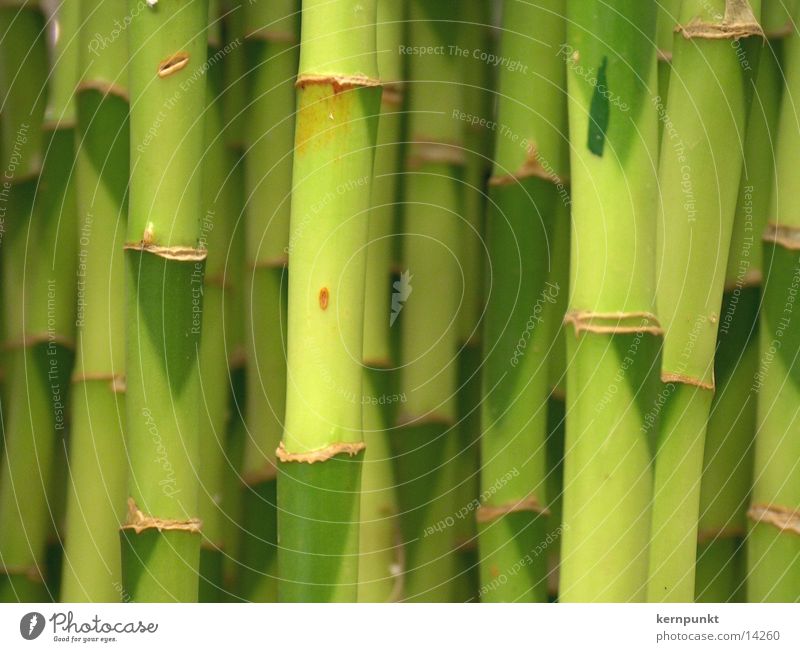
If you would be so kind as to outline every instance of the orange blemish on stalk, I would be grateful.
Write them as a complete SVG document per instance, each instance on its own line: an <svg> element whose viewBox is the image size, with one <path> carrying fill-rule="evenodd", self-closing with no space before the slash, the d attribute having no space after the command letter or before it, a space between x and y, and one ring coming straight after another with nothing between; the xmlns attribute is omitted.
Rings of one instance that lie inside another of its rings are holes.
<svg viewBox="0 0 800 652"><path fill-rule="evenodd" d="M319 303L320 307L323 311L327 309L329 301L329 291L327 287L323 287L319 293Z"/></svg>

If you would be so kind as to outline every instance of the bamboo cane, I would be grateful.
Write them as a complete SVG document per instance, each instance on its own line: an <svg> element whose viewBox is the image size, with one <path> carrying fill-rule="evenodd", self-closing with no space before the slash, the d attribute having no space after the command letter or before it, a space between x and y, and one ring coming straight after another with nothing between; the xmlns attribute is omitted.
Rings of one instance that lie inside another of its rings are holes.
<svg viewBox="0 0 800 652"><path fill-rule="evenodd" d="M727 262L743 160L744 133L762 33L757 17L760 13L760 1L722 0L683 0L673 47L673 79L682 81L671 86L666 108L660 107L664 126L659 175L661 198L659 209L659 267L658 310L665 329L660 410L661 424L656 463L648 599L652 601L691 601L694 593L700 486L706 426L715 387L713 363Z"/></svg>
<svg viewBox="0 0 800 652"><path fill-rule="evenodd" d="M102 41L97 38L125 12L111 0L81 0L80 79L77 95L77 186L80 223L76 234L78 253L77 316L78 333L76 363L73 375L72 421L66 539L61 599L65 601L114 602L121 600L120 551L118 531L124 515L126 473L124 457L124 282L123 249L127 208L126 195L129 165L128 99L127 88L127 43L125 39Z"/></svg>
<svg viewBox="0 0 800 652"><path fill-rule="evenodd" d="M800 598L800 524L800 489L798 469L797 403L799 395L796 376L797 354L800 348L795 309L795 301L800 275L798 257L798 223L796 215L796 155L800 134L795 107L800 93L800 38L796 32L800 13L800 5L794 2L783 48L782 71L785 85L780 107L775 156L775 190L763 239L764 290L759 328L759 360L753 383L759 392L753 486L749 511L747 598L753 602L797 602ZM777 26L765 20L765 28L770 31Z"/></svg>
<svg viewBox="0 0 800 652"><path fill-rule="evenodd" d="M458 344L458 453L455 461L456 505L475 505L480 492L479 455L481 384L481 321L485 306L484 292L485 254L485 216L487 201L487 181L491 168L492 132L483 125L465 121L462 126L465 156L460 252L464 277L464 292L459 315L460 330ZM490 119L493 112L493 84L496 70L481 58L496 52L495 43L491 30L491 2L480 0L465 4L459 39L468 56L462 58L464 83L462 88L464 109L468 114ZM454 585L454 602L475 601L479 590L478 542L476 520L471 515L456 521L454 534L458 567Z"/></svg>
<svg viewBox="0 0 800 652"><path fill-rule="evenodd" d="M247 275L247 424L248 434L243 470L245 518L242 545L241 589L244 599L256 601L275 601L277 594L277 526L275 450L280 442L286 396L286 270L291 202L295 94L293 85L297 70L298 19L296 1L267 2L261 1L249 4L245 9L248 58L252 65L247 123L245 128L247 213L246 217Z"/></svg>
<svg viewBox="0 0 800 652"><path fill-rule="evenodd" d="M0 476L0 601L41 601L54 587L42 585L48 533L57 528L55 521L52 466L55 447L62 442L66 421L66 400L74 341L74 239L58 239L59 226L73 234L76 216L72 183L74 106L72 100L76 69L76 49L66 47L77 23L73 4L58 21L63 23L66 39L59 41L53 53L52 86L45 113L48 74L45 17L38 2L0 2L0 75L3 99L4 224L4 274L6 285L6 331L11 377L15 379L9 391L5 433L6 453Z"/></svg>
<svg viewBox="0 0 800 652"><path fill-rule="evenodd" d="M760 55L756 92L748 119L743 168L728 260L715 363L715 376L718 389L713 401L708 427L701 484L697 560L696 595L698 601L721 602L742 599L745 581L744 536L746 532L746 514L752 482L754 437L756 429L757 392L753 380L758 371L758 319L762 279L762 250L759 239L766 226L774 178L774 162L781 80L777 53L781 45L773 38ZM769 33L769 21L765 15L764 28ZM784 27L787 19L783 15L778 26Z"/></svg>
<svg viewBox="0 0 800 652"><path fill-rule="evenodd" d="M364 363L362 395L365 453L362 473L358 602L380 602L395 601L401 598L402 584L400 577L403 560L397 513L397 498L389 438L400 398L395 392L396 375L392 373L393 358L390 339L391 299L391 257L396 227L398 174L400 170L401 124L403 98L402 61L399 51L404 42L405 5L389 0L379 0L377 10L378 71L383 84L368 235L363 357Z"/></svg>
<svg viewBox="0 0 800 652"><path fill-rule="evenodd" d="M128 517L122 529L122 573L124 590L136 601L195 601L198 596L198 569L201 538L198 505L199 402L200 398L198 353L202 316L202 288L206 251L199 246L203 202L201 161L204 148L205 77L208 4L205 0L165 0L143 8L130 0L129 62L131 153L130 206L125 248L127 295L126 405L129 464Z"/></svg>
<svg viewBox="0 0 800 652"><path fill-rule="evenodd" d="M481 493L483 499L478 511L482 601L546 600L546 557L535 552L547 533L546 459L547 401L550 380L548 360L559 318L553 308L561 289L550 282L549 273L556 263L550 258L556 218L563 218L558 209L567 171L565 65L559 51L565 40L564 2L552 0L534 6L511 1L504 4L501 56L513 64L500 71L495 164L490 182L491 202L487 227L487 242L491 270L484 338L485 371L482 408Z"/></svg>
<svg viewBox="0 0 800 652"><path fill-rule="evenodd" d="M208 250L203 288L203 334L199 352L202 411L200 427L200 468L201 482L199 514L203 524L203 541L201 545L199 599L203 602L220 602L224 594L223 565L226 552L224 539L225 443L230 409L229 366L228 362L230 337L226 337L226 304L232 303L228 291L230 276L227 269L235 206L233 194L236 190L232 176L235 154L225 141L224 97L224 60L242 45L238 40L223 43L223 33L216 2L212 2L208 35L208 60L207 109L205 117L206 147L203 158L204 214L200 227L199 246Z"/></svg>
<svg viewBox="0 0 800 652"><path fill-rule="evenodd" d="M359 492L363 447L361 406L365 255L367 221L380 99L376 51L376 3L372 0L308 0L303 4L289 245L288 334L286 419L278 456L279 598L283 601L354 601L357 595Z"/></svg>
<svg viewBox="0 0 800 652"><path fill-rule="evenodd" d="M656 4L631 0L601 1L567 0L567 49L560 54L566 57L569 100L569 124L571 141L572 223L570 290L571 294L567 323L567 400L560 600L565 601L642 601L646 591L651 489L651 436L646 418L657 392L657 359L661 330L655 312L655 285L657 117L650 103L656 91Z"/></svg>
<svg viewBox="0 0 800 652"><path fill-rule="evenodd" d="M398 431L392 436L405 555L404 582L406 600L444 602L452 599L456 565L454 520L458 511L455 472L460 437L457 428L457 359L459 296L464 292L460 270L461 208L461 177L465 160L462 147L463 123L453 112L462 110L458 52L450 47L458 42L457 3L452 1L416 0L410 4L409 55L408 145L404 194L402 273L394 288L392 309L396 327L401 328L400 392L406 399L398 414Z"/></svg>

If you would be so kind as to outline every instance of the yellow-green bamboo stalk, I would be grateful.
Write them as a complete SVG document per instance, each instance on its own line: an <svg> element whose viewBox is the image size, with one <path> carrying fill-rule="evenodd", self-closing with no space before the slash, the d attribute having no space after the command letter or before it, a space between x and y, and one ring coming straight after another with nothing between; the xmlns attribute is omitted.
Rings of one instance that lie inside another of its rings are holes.
<svg viewBox="0 0 800 652"><path fill-rule="evenodd" d="M461 177L465 160L463 149L463 123L453 112L463 110L459 69L461 57L450 47L458 41L458 6L454 0L414 0L410 6L409 45L407 51L409 76L407 173L404 182L403 248L401 277L394 285L392 310L401 333L400 392L407 400L400 406L397 432L392 435L406 563L404 570L405 600L445 602L452 599L456 565L454 517L460 506L456 504L455 475L459 441L457 426L457 345L459 337L459 300L464 288L460 269L461 211Z"/></svg>
<svg viewBox="0 0 800 652"><path fill-rule="evenodd" d="M635 0L567 0L567 46L560 51L567 65L571 151L572 216L570 303L567 318L567 388L563 520L559 594L562 601L643 601L646 592L652 473L652 434L646 416L656 397L661 326L655 313L656 190L657 116L651 102L656 93L656 5Z"/></svg>
<svg viewBox="0 0 800 652"><path fill-rule="evenodd" d="M66 401L74 342L74 238L58 239L59 225L71 236L75 228L74 192L72 183L74 106L72 101L76 70L75 48L65 48L68 38L57 43L53 52L52 84L46 109L48 69L45 17L38 2L6 0L0 4L0 83L2 95L4 240L5 324L10 378L15 379L9 391L5 430L5 455L0 473L0 601L43 601L48 591L42 583L48 533L56 528L52 506L52 465L54 450L66 426ZM64 16L65 36L73 37L77 23L74 4Z"/></svg>
<svg viewBox="0 0 800 652"><path fill-rule="evenodd" d="M307 0L303 3L289 246L287 393L285 425L278 455L279 600L286 601L353 601L357 597L359 494L363 451L361 394L366 247L374 155L381 94L376 55L376 0Z"/></svg>
<svg viewBox="0 0 800 652"><path fill-rule="evenodd" d="M666 105L658 106L664 123L659 171L659 268L658 309L665 331L661 376L662 390L656 408L661 418L655 476L648 598L652 601L691 601L694 595L700 487L706 426L715 389L714 360L727 262L743 160L744 134L763 33L757 19L760 14L760 0L683 0L673 44L672 81Z"/></svg>
<svg viewBox="0 0 800 652"><path fill-rule="evenodd" d="M78 334L75 370L73 374L72 420L65 551L61 599L70 602L114 602L122 600L118 530L124 516L126 473L124 441L124 284L123 249L126 221L129 148L126 39L102 41L96 36L124 15L124 8L112 0L80 0L80 79L77 94L77 151L76 174L80 223L75 237L78 243L77 322Z"/></svg>
<svg viewBox="0 0 800 652"><path fill-rule="evenodd" d="M362 474L358 601L363 602L383 602L401 600L402 583L400 577L403 555L397 510L397 500L389 437L400 397L396 392L391 345L391 257L396 225L402 130L403 76L399 48L404 44L405 8L403 4L389 0L378 0L377 20L378 71L383 84L368 235L363 357L364 362L362 395L365 453Z"/></svg>
<svg viewBox="0 0 800 652"><path fill-rule="evenodd" d="M539 548L547 535L546 456L547 412L550 378L548 358L561 317L553 310L562 288L552 283L551 274L563 261L553 259L556 221L564 218L563 192L568 160L566 135L567 119L565 66L560 51L566 39L565 3L561 0L548 0L535 6L510 0L504 4L500 58L510 63L500 70L495 162L490 181L491 193L487 227L487 247L489 252L488 301L484 335L484 381L482 406L481 479L481 505L477 513L480 541L482 601L546 601L546 557Z"/></svg>
<svg viewBox="0 0 800 652"><path fill-rule="evenodd" d="M205 271L203 297L203 334L199 353L201 384L200 464L201 481L199 514L203 524L203 540L201 545L199 599L204 602L220 602L224 594L223 563L225 555L223 497L225 489L225 445L230 413L229 348L230 337L226 335L226 317L233 316L225 307L231 305L228 265L235 206L234 193L240 189L234 186L235 151L225 143L224 88L223 60L243 45L240 41L222 42L224 31L216 12L217 2L212 0L208 36L208 61L207 108L205 118L206 146L203 159L204 213L201 223L199 245L208 250ZM228 330L232 328L230 317L227 321Z"/></svg>
<svg viewBox="0 0 800 652"><path fill-rule="evenodd" d="M298 3L294 0L260 0L245 7L246 44L250 65L249 96L245 129L246 231L246 253L247 427L248 433L243 468L243 494L244 516L240 581L242 598L253 601L274 601L277 596L277 528L275 451L279 444L283 427L286 396L286 325L287 260L292 180L292 153L294 142L295 81L298 61Z"/></svg>
<svg viewBox="0 0 800 652"><path fill-rule="evenodd" d="M487 57L495 52L491 21L492 3L486 0L465 3L459 38L460 47L470 54L462 59L463 99L464 111L479 120L462 121L465 159L463 178L463 219L461 223L460 257L464 278L464 290L459 317L460 330L458 344L458 434L460 441L455 465L456 491L456 504L460 506L475 504L480 492L479 456L481 376L481 322L485 307L484 280L486 262L485 243L485 216L487 201L487 181L491 168L492 132L479 119L491 120L494 98L492 91L496 69L487 63ZM454 534L458 567L453 589L453 600L459 602L476 600L479 588L477 524L471 511L468 516L456 520Z"/></svg>
<svg viewBox="0 0 800 652"><path fill-rule="evenodd" d="M763 238L764 287L759 328L759 360L753 383L758 391L757 424L752 495L749 510L747 597L751 602L799 602L800 598L800 440L798 436L798 390L797 368L800 345L796 298L800 282L800 224L797 213L797 149L800 139L797 106L800 95L800 3L782 3L790 10L792 19L783 46L782 72L785 85L780 107L775 154L775 189ZM770 34L780 24L765 20L765 28ZM777 9L765 1L765 8Z"/></svg>
<svg viewBox="0 0 800 652"><path fill-rule="evenodd" d="M198 596L198 570L201 538L198 514L200 395L198 356L202 323L202 290L206 251L201 246L201 221L203 214L202 169L206 83L208 0L164 0L142 8L138 0L130 0L129 61L131 155L130 204L125 248L127 297L126 403L129 470L128 516L122 530L122 573L124 590L135 601L196 601Z"/></svg>
<svg viewBox="0 0 800 652"><path fill-rule="evenodd" d="M767 222L774 179L774 161L781 87L781 76L778 55L781 45L773 36L760 56L756 91L748 119L743 170L728 260L715 363L715 378L717 386L708 425L701 482L696 581L695 593L698 601L711 602L740 601L744 596L746 563L745 556L746 513L752 484L754 438L756 430L757 388L753 380L758 371L758 318L762 279L762 248L759 241ZM787 15L769 16L765 9L779 7L778 2L765 4L764 27L767 35L786 27Z"/></svg>

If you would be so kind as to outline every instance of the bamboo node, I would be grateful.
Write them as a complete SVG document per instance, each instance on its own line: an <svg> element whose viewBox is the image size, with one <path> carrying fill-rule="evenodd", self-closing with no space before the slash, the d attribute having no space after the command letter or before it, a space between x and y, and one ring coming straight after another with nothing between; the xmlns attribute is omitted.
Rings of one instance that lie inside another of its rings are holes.
<svg viewBox="0 0 800 652"><path fill-rule="evenodd" d="M781 225L773 223L769 223L766 228L763 237L763 241L778 245L787 250L800 250L800 227L785 225Z"/></svg>
<svg viewBox="0 0 800 652"><path fill-rule="evenodd" d="M776 40L788 38L790 36L794 33L794 26L791 20L789 20L782 26L765 32L767 38L771 40Z"/></svg>
<svg viewBox="0 0 800 652"><path fill-rule="evenodd" d="M33 582L40 583L44 583L44 578L41 572L37 566L11 565L0 565L0 575L11 576L23 576Z"/></svg>
<svg viewBox="0 0 800 652"><path fill-rule="evenodd" d="M762 523L771 525L783 532L787 532L800 535L800 511L777 505L763 504L754 504L749 509L747 515L750 520L756 523Z"/></svg>
<svg viewBox="0 0 800 652"><path fill-rule="evenodd" d="M686 25L677 25L675 31L681 34L686 39L709 39L713 40L726 39L737 40L753 36L764 38L764 33L751 8L748 0L726 0L725 12L721 22L710 23L699 19L694 19Z"/></svg>
<svg viewBox="0 0 800 652"><path fill-rule="evenodd" d="M318 462L324 462L337 455L342 454L346 454L352 457L365 450L366 446L364 442L340 442L332 444L321 449L304 453L291 453L287 452L282 441L276 451L276 455L279 460L284 463L293 462L303 462L311 464Z"/></svg>
<svg viewBox="0 0 800 652"><path fill-rule="evenodd" d="M71 378L72 384L76 384L94 381L104 381L108 382L113 393L125 393L126 388L125 377L121 374L98 372L92 373L74 373Z"/></svg>
<svg viewBox="0 0 800 652"><path fill-rule="evenodd" d="M77 85L76 92L87 91L97 91L105 97L111 96L115 96L129 103L129 95L127 90L123 87L117 84L103 80L84 80Z"/></svg>
<svg viewBox="0 0 800 652"><path fill-rule="evenodd" d="M737 526L726 526L722 527L711 527L698 530L698 544L704 544L717 540L734 539L744 537L746 533L743 527Z"/></svg>
<svg viewBox="0 0 800 652"><path fill-rule="evenodd" d="M361 88L378 87L382 85L382 81L363 75L345 75L305 73L298 74L298 77L295 85L299 90L310 85L329 85L333 87L334 93Z"/></svg>
<svg viewBox="0 0 800 652"><path fill-rule="evenodd" d="M648 312L609 312L571 311L564 316L564 323L573 325L576 336L583 332L598 334L633 334L646 333L658 336L663 335L663 331L655 314Z"/></svg>
<svg viewBox="0 0 800 652"><path fill-rule="evenodd" d="M168 260L172 260L182 262L199 262L205 260L207 256L207 250L204 248L196 248L184 246L162 246L148 243L144 241L134 243L126 243L123 249L149 253Z"/></svg>
<svg viewBox="0 0 800 652"><path fill-rule="evenodd" d="M404 95L400 85L395 82L386 82L383 84L382 97L382 103L388 106L397 107L402 106Z"/></svg>
<svg viewBox="0 0 800 652"><path fill-rule="evenodd" d="M191 518L187 520L165 519L144 514L138 507L134 499L131 497L128 498L128 511L126 523L120 528L133 530L137 534L148 529L157 529L159 532L164 531L184 531L190 533L200 533L202 525L201 519L195 518Z"/></svg>
<svg viewBox="0 0 800 652"><path fill-rule="evenodd" d="M547 162L543 162L536 148L531 145L528 149L525 160L517 170L508 174L492 176L488 182L489 186L495 187L515 184L525 179L532 178L539 178L550 182L556 186L563 186L567 183L551 168Z"/></svg>
<svg viewBox="0 0 800 652"><path fill-rule="evenodd" d="M425 164L441 164L459 166L464 166L466 163L466 157L464 151L460 146L450 143L432 140L427 141L417 141L412 144L412 153L408 158L407 164L410 169L419 169Z"/></svg>
<svg viewBox="0 0 800 652"><path fill-rule="evenodd" d="M242 483L246 486L252 487L274 480L277 476L277 470L273 463L269 463L260 467L250 471L243 472L241 476Z"/></svg>
<svg viewBox="0 0 800 652"><path fill-rule="evenodd" d="M711 391L715 391L715 383L713 377L710 383L696 377L672 372L661 372L661 383L676 383L693 386L702 389Z"/></svg>
<svg viewBox="0 0 800 652"><path fill-rule="evenodd" d="M763 282L763 276L761 270L754 269L750 269L741 277L731 282L727 282L724 287L724 292L731 292L737 289L752 288L757 288L762 286Z"/></svg>
<svg viewBox="0 0 800 652"><path fill-rule="evenodd" d="M186 51L174 54L161 62L158 67L157 73L159 78L166 78L178 72L187 66L189 62L190 56Z"/></svg>
<svg viewBox="0 0 800 652"><path fill-rule="evenodd" d="M536 497L528 497L515 502L497 506L491 505L480 505L476 511L476 521L479 523L485 523L493 521L511 513L524 512L531 512L546 516L550 515L549 509L541 505Z"/></svg>

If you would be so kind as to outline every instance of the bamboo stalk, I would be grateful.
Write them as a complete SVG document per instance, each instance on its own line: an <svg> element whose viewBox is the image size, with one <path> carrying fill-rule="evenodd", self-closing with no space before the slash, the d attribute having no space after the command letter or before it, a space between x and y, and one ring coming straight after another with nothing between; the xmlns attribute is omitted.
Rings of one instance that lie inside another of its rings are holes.
<svg viewBox="0 0 800 652"><path fill-rule="evenodd" d="M291 203L295 95L293 84L297 71L298 49L298 18L296 0L262 1L246 5L245 12L248 58L252 65L247 123L245 128L247 213L246 217L247 349L247 427L248 431L243 470L244 484L242 488L245 514L242 548L241 592L245 599L255 601L275 601L277 596L277 528L275 451L280 442L286 397L286 271Z"/></svg>
<svg viewBox="0 0 800 652"><path fill-rule="evenodd" d="M661 329L655 313L655 215L657 120L650 103L656 89L656 4L628 0L602 1L567 0L567 50L560 53L567 61L572 183L572 244L569 311L567 315L567 400L560 600L565 601L642 601L646 590L652 471L651 435L646 418L657 392L657 363Z"/></svg>
<svg viewBox="0 0 800 652"><path fill-rule="evenodd" d="M205 0L165 1L143 8L129 0L132 19L128 28L130 53L129 78L131 97L131 166L129 215L125 251L127 278L127 391L126 400L129 471L128 517L122 529L122 573L124 590L136 601L196 601L198 594L198 569L201 538L198 511L199 402L200 398L198 353L202 316L202 284L206 252L200 245L203 202L201 161L204 148L205 75L208 4Z"/></svg>
<svg viewBox="0 0 800 652"><path fill-rule="evenodd" d="M118 529L123 520L126 478L124 456L124 282L123 249L127 208L126 194L129 164L128 96L126 85L127 45L125 38L107 42L101 51L98 36L125 12L111 0L82 0L80 8L80 80L77 93L77 154L76 169L79 217L80 223L75 236L78 243L77 327L78 331L76 362L73 374L72 420L65 552L61 599L70 602L118 602L121 598L120 551Z"/></svg>
<svg viewBox="0 0 800 652"><path fill-rule="evenodd" d="M398 508L389 437L397 410L396 375L392 373L393 359L390 334L391 306L391 260L396 224L402 131L403 73L399 49L404 43L405 5L389 0L377 0L377 33L378 69L383 86L376 150L368 235L363 357L364 364L362 397L365 450L363 466L360 509L359 568L358 602L380 602L395 601L401 598L402 584L399 578L403 561L397 512Z"/></svg>
<svg viewBox="0 0 800 652"><path fill-rule="evenodd" d="M69 80L75 85L74 49L65 49L63 40L54 54L53 85L45 116L45 103L48 74L45 17L38 2L0 2L0 77L3 96L3 145L4 261L6 332L10 377L15 379L9 390L5 434L5 456L0 474L0 601L43 601L51 588L42 584L48 533L57 528L51 503L53 456L66 424L66 395L72 358L74 311L74 242L56 240L60 224L71 234L75 224L74 196L70 176L73 161L72 96ZM70 37L76 22L67 19Z"/></svg>
<svg viewBox="0 0 800 652"><path fill-rule="evenodd" d="M459 317L460 330L458 344L458 453L455 460L456 494L455 501L458 506L475 504L480 492L479 458L481 383L482 369L481 320L485 306L484 290L485 260L485 216L487 201L487 181L491 168L492 132L483 125L465 121L462 125L465 157L460 253L464 280L464 290ZM487 64L485 57L495 52L495 41L491 32L491 2L481 0L465 4L459 38L462 46L470 55L462 58L463 98L464 110L469 114L490 120L493 112L494 67ZM457 602L477 600L479 588L478 541L476 520L471 516L456 521L454 534L458 567L452 599Z"/></svg>
<svg viewBox="0 0 800 652"><path fill-rule="evenodd" d="M755 96L748 119L743 168L728 260L715 364L715 374L718 390L713 400L707 433L701 482L697 563L696 594L698 601L721 602L741 599L745 583L744 536L746 532L746 514L752 482L753 449L756 426L757 394L753 379L758 372L758 319L762 278L762 249L758 242L767 221L774 180L774 154L781 87L781 76L777 52L780 46L774 39L761 54ZM769 34L769 21L765 17L764 28ZM783 27L787 21L784 15L778 23Z"/></svg>
<svg viewBox="0 0 800 652"><path fill-rule="evenodd" d="M713 366L727 262L743 160L744 132L762 32L756 19L760 14L760 2L684 0L673 48L674 79L682 79L681 85L672 84L665 109L659 106L665 123L659 172L661 199L659 210L659 268L658 309L665 331L660 404L661 426L656 461L648 599L652 601L691 601L694 593L700 487L706 426L715 387Z"/></svg>
<svg viewBox="0 0 800 652"><path fill-rule="evenodd" d="M222 78L223 136L229 154L228 161L231 167L226 176L226 185L230 186L228 195L230 226L230 238L225 255L224 329L229 371L229 385L228 398L229 418L226 423L224 446L222 509L222 539L224 550L222 573L228 600L238 600L238 580L241 563L241 536L243 528L243 494L241 490L241 475L246 435L245 418L246 408L245 375L246 371L245 322L245 232L244 141L243 130L248 88L248 71L245 41L245 8L239 0L223 0L219 3L222 40L230 49L222 63Z"/></svg>
<svg viewBox="0 0 800 652"><path fill-rule="evenodd" d="M461 59L450 46L458 42L457 6L455 1L414 0L410 5L409 43L413 53L408 63L409 76L407 173L404 182L403 244L401 278L394 283L393 310L395 325L401 329L400 393L406 397L398 415L398 430L392 438L406 563L404 571L405 600L443 602L451 600L456 572L455 533L452 523L458 510L455 476L459 442L456 399L459 296L463 292L460 265L461 216L460 179L465 161L462 145L463 123L452 113L462 109L459 68Z"/></svg>
<svg viewBox="0 0 800 652"><path fill-rule="evenodd" d="M201 544L199 598L201 602L220 602L224 596L223 566L225 554L223 496L225 489L225 442L229 419L230 397L228 356L230 336L226 337L226 302L230 303L227 263L234 219L235 201L232 195L236 190L232 177L235 153L225 142L224 89L223 61L242 45L240 41L224 42L221 20L217 15L217 2L212 1L208 34L208 60L211 65L208 75L205 127L206 147L203 159L204 216L201 223L199 245L207 250L203 295L203 334L199 351L201 392L203 411L200 424L200 473L202 484L199 496L199 512L203 525L203 540Z"/></svg>
<svg viewBox="0 0 800 652"><path fill-rule="evenodd" d="M787 37L784 42L782 71L785 85L780 107L775 156L775 189L763 242L764 291L759 329L759 357L753 383L759 392L753 486L749 512L747 596L751 602L797 602L800 598L800 541L798 521L800 510L800 488L798 468L800 440L797 436L797 407L800 394L796 377L797 356L800 346L794 303L800 276L797 251L798 219L796 215L796 155L800 134L796 111L797 100L800 95L800 38L796 31L800 13L800 5L794 3ZM765 29L772 33L776 25L765 19ZM779 9L770 4L765 3L767 9Z"/></svg>
<svg viewBox="0 0 800 652"><path fill-rule="evenodd" d="M550 379L548 360L559 318L553 307L561 289L550 281L555 220L564 216L557 206L563 201L559 194L567 174L565 68L559 49L565 41L564 1L552 0L531 5L510 0L504 4L501 58L515 63L500 70L495 165L489 182L491 196L487 233L490 268L484 354L485 366L482 411L481 487L482 501L477 513L481 566L481 597L483 601L545 601L547 594L546 557L535 552L547 534L546 458L547 406Z"/></svg>
<svg viewBox="0 0 800 652"><path fill-rule="evenodd" d="M678 13L682 0L658 0L657 5L658 10L657 19L658 95L664 103L668 95L670 74L672 66L674 31L678 23ZM664 123L660 123L661 130Z"/></svg>
<svg viewBox="0 0 800 652"><path fill-rule="evenodd" d="M365 254L372 173L381 92L376 57L376 3L372 0L308 0L303 4L289 249L288 332L286 419L278 457L279 598L283 601L353 601L357 596L359 493L363 447L361 408Z"/></svg>

